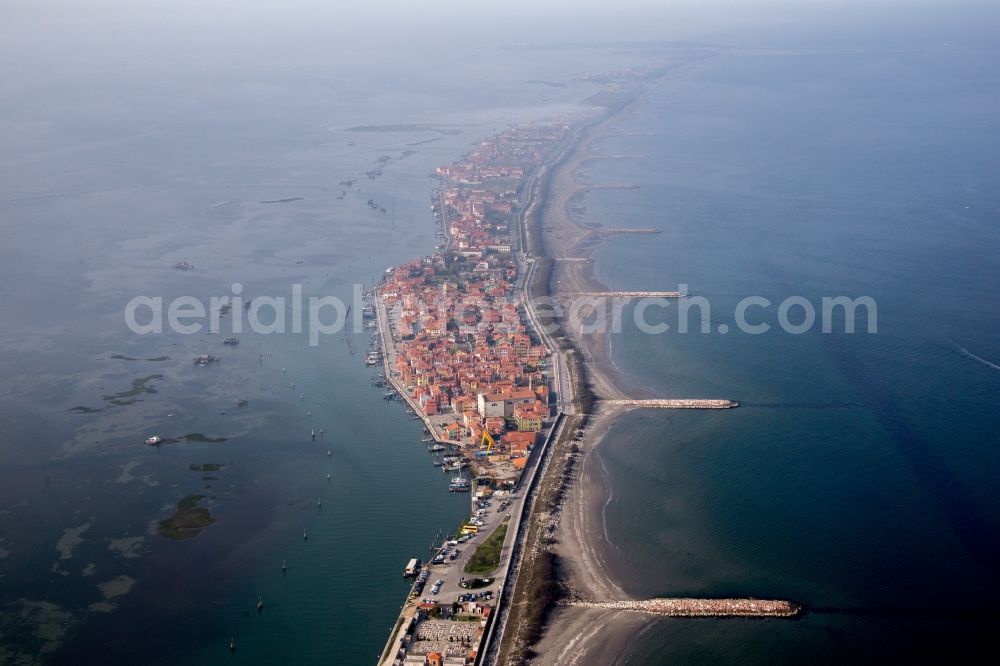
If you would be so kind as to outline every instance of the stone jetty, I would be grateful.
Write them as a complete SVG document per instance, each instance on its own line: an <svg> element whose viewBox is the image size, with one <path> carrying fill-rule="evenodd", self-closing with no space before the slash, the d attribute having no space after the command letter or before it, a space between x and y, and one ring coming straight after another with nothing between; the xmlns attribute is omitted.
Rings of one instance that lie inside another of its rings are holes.
<svg viewBox="0 0 1000 666"><path fill-rule="evenodd" d="M801 605L785 600L765 600L749 598L714 599L682 598L656 598L645 600L603 601L567 601L564 605L571 606L635 612L674 617L794 617L801 613L802 609Z"/></svg>

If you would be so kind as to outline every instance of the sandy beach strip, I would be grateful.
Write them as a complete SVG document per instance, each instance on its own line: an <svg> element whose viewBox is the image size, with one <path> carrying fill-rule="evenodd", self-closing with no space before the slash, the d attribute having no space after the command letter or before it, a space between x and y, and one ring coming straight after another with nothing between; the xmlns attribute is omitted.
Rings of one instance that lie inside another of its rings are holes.
<svg viewBox="0 0 1000 666"><path fill-rule="evenodd" d="M628 650L631 641L656 623L658 619L636 614L614 612L600 609L561 607L554 612L547 629L540 642L535 645L537 656L531 662L540 666L588 666L592 664L617 664Z"/></svg>
<svg viewBox="0 0 1000 666"><path fill-rule="evenodd" d="M585 129L574 149L554 169L548 184L547 201L541 220L542 238L546 255L555 261L552 275L553 295L562 302L567 304L580 294L608 291L608 287L595 278L593 261L575 261L575 259L591 259L596 245L601 242L600 227L589 227L582 224L573 210L594 186L583 181L585 164L604 157L594 151L593 143L617 134L614 124L631 108L628 102L621 108ZM596 394L602 398L617 399L645 397L616 366L611 358L609 334L600 332L582 336L567 325L565 329L579 350L585 355L591 384Z"/></svg>
<svg viewBox="0 0 1000 666"><path fill-rule="evenodd" d="M561 510L555 552L559 556L563 575L561 582L572 598L596 600L629 600L628 596L607 572L603 553L610 546L605 539L603 510L608 494L596 449L623 409L600 405L589 421L576 477L568 490ZM631 107L627 104L585 129L575 148L555 167L549 182L548 201L541 218L542 237L546 254L555 261L552 283L556 297L567 303L576 294L609 290L595 277L593 261L559 261L568 258L591 258L598 239L591 228L581 224L574 212L591 187L582 180L585 165L601 156L595 153L592 144L616 133L614 126ZM534 664L572 664L613 663L624 651L630 639L657 620L647 617L598 609L562 606L553 612L535 649ZM627 385L627 380L611 360L610 340L607 334L581 335L568 326L564 329L585 358L592 389L599 398L616 399L642 396Z"/></svg>

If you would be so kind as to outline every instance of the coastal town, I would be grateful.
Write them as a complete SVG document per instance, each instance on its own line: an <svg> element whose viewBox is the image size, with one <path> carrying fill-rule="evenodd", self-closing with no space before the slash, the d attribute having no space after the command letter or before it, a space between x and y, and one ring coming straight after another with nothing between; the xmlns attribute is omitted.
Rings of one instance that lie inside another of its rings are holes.
<svg viewBox="0 0 1000 666"><path fill-rule="evenodd" d="M473 2L62 2L11 2L4 19L0 292L6 304L0 342L0 666L91 664L539 666L944 662L994 648L1000 553L1000 335L1000 222L997 44L1000 2Z"/></svg>
<svg viewBox="0 0 1000 666"><path fill-rule="evenodd" d="M568 133L566 124L553 123L512 128L482 143L462 161L436 169L444 187L436 191L432 209L443 239L435 254L389 269L377 293L376 311L381 325L386 377L426 421L434 440L452 447L482 486L508 490L516 484L527 458L551 415L549 378L547 374L549 350L530 328L520 293L520 269L512 251L512 216L519 205L524 174L534 169Z"/></svg>
<svg viewBox="0 0 1000 666"><path fill-rule="evenodd" d="M553 267L538 239L541 232L538 222L548 169L572 152L589 115L586 111L574 119L515 126L481 142L459 161L434 170L440 184L432 193L431 212L438 227L435 253L389 269L372 293L364 312L378 326L366 363L383 368L373 385L386 389L385 399L402 401L413 418L424 422L428 450L449 477L448 490L471 493L469 518L452 534L438 536L428 562L411 557L403 575L415 578L378 662L386 666L455 666L495 662L509 621L519 627L513 640L523 649L521 633L539 625L542 611L551 604L552 581L542 582L551 553L538 545L545 521L530 521L536 503L551 516L573 468L570 460L582 444L594 398L579 358L564 332L552 336L528 296L549 293ZM673 615L768 615L775 611L766 604L744 605L742 600L674 600ZM604 398L607 409L730 409L740 404L727 399L634 399ZM626 88L613 95L601 93L593 103L608 113L632 97ZM678 292L628 292L632 295L684 297ZM545 590L532 601L529 589ZM509 617L516 602L520 618Z"/></svg>
<svg viewBox="0 0 1000 666"><path fill-rule="evenodd" d="M389 391L386 398L401 397L414 417L424 420L429 450L442 456L434 461L452 475L448 487L451 491L472 492L470 518L456 534L448 535L428 563L412 559L404 573L416 579L379 663L435 666L468 664L475 662L510 560L510 546L523 503L521 481L533 453L553 432L554 418L550 349L531 327L523 299L523 266L518 262L516 216L526 202L526 179L569 136L569 126L561 121L512 127L482 142L460 161L435 169L441 186L434 190L431 207L439 240L434 254L388 269L367 313L379 322L378 345L369 358L381 361L384 371L378 379Z"/></svg>

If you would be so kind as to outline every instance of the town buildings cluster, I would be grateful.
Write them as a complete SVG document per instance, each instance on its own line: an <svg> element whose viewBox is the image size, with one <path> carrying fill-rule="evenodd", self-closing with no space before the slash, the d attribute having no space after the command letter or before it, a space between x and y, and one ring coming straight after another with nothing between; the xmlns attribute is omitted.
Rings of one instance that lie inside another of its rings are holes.
<svg viewBox="0 0 1000 666"><path fill-rule="evenodd" d="M494 480L514 481L550 413L548 385L543 371L548 351L529 331L517 287L518 267L511 251L513 222L525 174L531 172L566 134L568 128L560 123L513 127L482 142L460 162L437 168L442 184L432 207L446 239L437 253L390 269L378 295L393 314L397 340L395 357L389 359L389 371L428 418L449 415L441 428L440 437L459 444L481 473L488 467ZM484 446L484 430L495 443Z"/></svg>
<svg viewBox="0 0 1000 666"><path fill-rule="evenodd" d="M527 195L526 179L569 133L567 124L550 123L513 127L481 143L460 161L435 170L442 184L434 191L432 209L441 228L436 253L390 269L377 291L384 335L392 335L385 360L387 376L427 421L435 438L453 444L480 483L474 498L482 514L499 488L516 485L532 450L550 418L550 390L546 374L548 349L535 337L526 320L512 235L517 215ZM388 663L417 666L458 666L474 662L494 607L470 594L456 599L418 598L416 585L404 610L398 637L390 640ZM446 578L443 550L440 557L427 565L427 570ZM472 531L459 540L475 539L476 528Z"/></svg>

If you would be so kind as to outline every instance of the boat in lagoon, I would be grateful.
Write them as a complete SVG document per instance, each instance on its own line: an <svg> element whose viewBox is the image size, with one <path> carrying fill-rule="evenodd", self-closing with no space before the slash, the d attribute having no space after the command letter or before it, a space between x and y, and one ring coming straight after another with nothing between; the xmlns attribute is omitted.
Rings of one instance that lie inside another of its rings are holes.
<svg viewBox="0 0 1000 666"><path fill-rule="evenodd" d="M471 481L463 477L453 477L449 485L449 492L469 492L471 489Z"/></svg>

